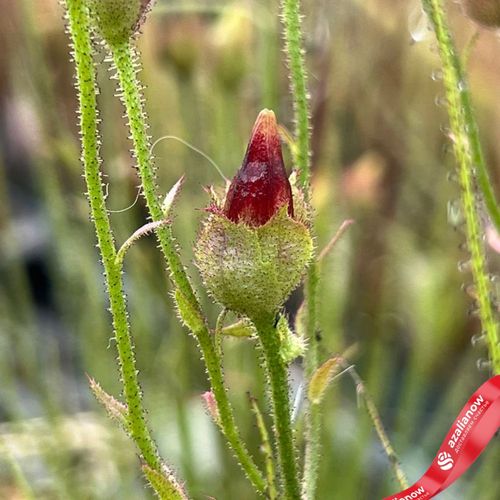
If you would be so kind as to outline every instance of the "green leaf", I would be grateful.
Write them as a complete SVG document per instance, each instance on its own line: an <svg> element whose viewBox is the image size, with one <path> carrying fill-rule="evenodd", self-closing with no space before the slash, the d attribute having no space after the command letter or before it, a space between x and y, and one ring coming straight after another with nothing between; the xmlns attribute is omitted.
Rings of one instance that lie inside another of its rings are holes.
<svg viewBox="0 0 500 500"><path fill-rule="evenodd" d="M173 474L169 471L164 464L161 472L153 469L147 465L143 465L142 470L150 485L161 500L187 500L187 497L181 485L177 481Z"/></svg>
<svg viewBox="0 0 500 500"><path fill-rule="evenodd" d="M198 310L186 297L179 289L176 289L174 296L180 318L183 324L194 334L196 334L204 329L205 327L204 319L200 314Z"/></svg>
<svg viewBox="0 0 500 500"><path fill-rule="evenodd" d="M253 337L256 333L254 325L247 319L243 319L221 329L220 333L225 336L238 337Z"/></svg>
<svg viewBox="0 0 500 500"><path fill-rule="evenodd" d="M165 218L168 219L170 215L171 210L177 199L181 188L184 182L184 175L179 178L179 179L169 191L165 197L163 203L162 201L161 209Z"/></svg>
<svg viewBox="0 0 500 500"><path fill-rule="evenodd" d="M127 406L113 397L103 390L99 383L97 382L91 377L87 375L90 388L98 402L102 404L111 418L116 421L127 431L128 429L128 423L127 419L128 413Z"/></svg>

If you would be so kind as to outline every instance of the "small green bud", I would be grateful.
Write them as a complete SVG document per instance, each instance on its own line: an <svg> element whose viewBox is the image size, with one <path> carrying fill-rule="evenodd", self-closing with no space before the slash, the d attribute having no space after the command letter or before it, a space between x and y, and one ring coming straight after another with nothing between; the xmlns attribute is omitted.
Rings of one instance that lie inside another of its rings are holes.
<svg viewBox="0 0 500 500"><path fill-rule="evenodd" d="M219 82L225 87L232 89L238 86L247 72L251 48L253 27L250 13L244 8L238 5L229 7L225 10L212 31L212 49L214 69L214 73Z"/></svg>
<svg viewBox="0 0 500 500"><path fill-rule="evenodd" d="M293 333L290 328L287 320L284 315L280 315L276 327L276 329L280 339L280 353L283 360L286 364L291 362L298 357L304 355L307 346L304 338Z"/></svg>
<svg viewBox="0 0 500 500"><path fill-rule="evenodd" d="M106 42L111 46L115 46L126 42L138 32L144 21L147 13L152 6L153 0L88 0L96 27Z"/></svg>
<svg viewBox="0 0 500 500"><path fill-rule="evenodd" d="M496 28L500 27L500 0L465 0L463 3L467 14L471 19L486 27L492 28Z"/></svg>
<svg viewBox="0 0 500 500"><path fill-rule="evenodd" d="M157 41L157 47L159 59L167 65L174 67L178 75L183 78L189 78L198 67L199 60L206 51L206 30L201 17L197 16L184 16L186 15L174 16L170 15L165 17L157 24L154 36Z"/></svg>

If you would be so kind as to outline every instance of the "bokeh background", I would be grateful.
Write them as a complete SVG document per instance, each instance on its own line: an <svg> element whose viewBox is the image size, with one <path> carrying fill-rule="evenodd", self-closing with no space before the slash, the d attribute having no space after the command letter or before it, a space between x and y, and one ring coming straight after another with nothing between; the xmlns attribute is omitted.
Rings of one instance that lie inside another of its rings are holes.
<svg viewBox="0 0 500 500"><path fill-rule="evenodd" d="M441 78L436 50L417 1L371 0L303 0L303 9L311 92L314 200L317 217L317 245L320 250L347 217L356 221L324 265L320 289L321 357L357 345L352 360L374 399L410 480L417 480L429 464L455 416L474 389L489 376L473 302L466 292L471 281L467 266L453 159L449 147ZM151 499L142 482L133 447L90 396L85 373L95 377L107 391L119 397L120 391L103 278L84 191L79 154L75 89L62 8L56 0L0 0L0 499ZM174 135L206 153L229 178L239 166L254 119L262 107L273 108L284 127L294 128L276 0L158 0L139 41L143 64L141 73L152 139ZM125 281L142 387L151 425L163 454L186 481L193 498L248 499L255 498L203 407L199 396L209 388L194 340L181 328L173 310L167 274L153 238L143 239L128 252L125 265ZM329 389L324 408L324 428L319 499L374 500L399 490L350 377L342 377ZM119 243L148 219L142 199L137 199L137 181L111 66L101 46L98 50L103 165L111 219ZM177 140L165 138L155 146L160 190L165 193L183 173L186 177L173 228L194 282L200 282L192 263L192 249L202 209L209 202L203 187L223 181L209 161ZM500 73L500 42L494 31L480 30L468 64L472 91L492 179L499 179ZM249 390L267 408L258 356L251 341L225 341L225 371L240 425L254 455L259 456L257 430L245 395ZM469 473L439 498L494 500L500 496L500 446L496 438ZM463 15L459 2L446 2L458 47L463 50L478 28ZM493 285L498 267L497 254L488 249ZM219 310L200 294L213 322ZM299 291L288 306L291 318L300 300Z"/></svg>

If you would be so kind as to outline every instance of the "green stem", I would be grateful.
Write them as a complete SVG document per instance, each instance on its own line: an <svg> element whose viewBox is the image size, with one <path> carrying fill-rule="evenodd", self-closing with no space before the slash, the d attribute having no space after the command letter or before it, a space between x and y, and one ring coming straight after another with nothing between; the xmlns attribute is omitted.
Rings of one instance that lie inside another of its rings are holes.
<svg viewBox="0 0 500 500"><path fill-rule="evenodd" d="M442 61L445 79L445 85L449 104L448 109L452 121L452 106L456 108L453 113L460 115L461 132L467 136L469 153L476 173L478 185L482 193L485 205L496 228L500 233L500 208L497 203L484 158L479 136L479 131L475 117L468 83L463 65L454 45L444 12L441 0L421 0L433 26L438 44L439 53Z"/></svg>
<svg viewBox="0 0 500 500"><path fill-rule="evenodd" d="M115 65L118 73L118 78L133 143L134 151L141 180L143 194L151 217L154 222L161 221L164 217L157 191L155 175L155 167L152 160L150 139L147 130L147 118L143 107L142 86L137 77L137 58L133 46L127 42L110 47ZM156 233L162 250L168 262L173 281L193 306L201 312L199 305L188 279L187 275L178 255L171 228L167 226L157 229Z"/></svg>
<svg viewBox="0 0 500 500"><path fill-rule="evenodd" d="M300 8L300 0L282 0L282 17L284 28L285 51L288 57L292 95L294 108L295 130L295 138L297 142L297 166L299 170L299 180L306 193L306 198L310 199L310 131L307 83L302 36Z"/></svg>
<svg viewBox="0 0 500 500"><path fill-rule="evenodd" d="M338 360L343 369L348 371L355 384L358 397L363 399L369 416L382 446L388 458L395 477L403 490L407 489L409 485L407 477L401 466L397 455L388 436L377 408L363 381L353 366L344 357L337 357Z"/></svg>
<svg viewBox="0 0 500 500"><path fill-rule="evenodd" d="M291 418L291 408L289 398L288 369L281 356L279 337L273 324L273 318L266 318L260 321L254 321L256 326L262 346L270 387L273 412L275 438L277 445L279 461L283 483L285 498L289 500L300 499L300 489Z"/></svg>
<svg viewBox="0 0 500 500"><path fill-rule="evenodd" d="M263 494L266 490L266 483L260 471L255 464L246 447L241 438L235 422L232 408L227 395L220 360L217 355L213 338L205 327L203 330L195 333L203 355L210 381L212 390L217 403L217 408L219 413L221 429L228 442L235 454L242 468L257 491Z"/></svg>
<svg viewBox="0 0 500 500"><path fill-rule="evenodd" d="M311 500L315 497L315 493L317 484L319 464L321 456L321 405L310 405L306 415L306 426L305 431L306 441L304 467L304 475L302 489L304 498ZM318 264L313 260L308 271L308 278L305 285L306 321L306 333L309 340L309 344L305 359L305 377L308 382L318 367L319 362L318 349L318 340L316 335L317 327L317 289L319 277Z"/></svg>
<svg viewBox="0 0 500 500"><path fill-rule="evenodd" d="M154 166L151 155L150 139L147 133L147 121L144 109L140 83L137 78L137 59L133 48L128 42L110 47L115 65L118 72L118 78L131 134L143 192L150 215L154 222L161 221L164 217L157 192ZM213 339L205 324L200 330L193 332L199 343L219 410L222 430L241 466L256 489L260 492L264 492L266 487L265 481L245 446L236 427L232 408L226 393L220 359L217 355ZM170 226L163 226L156 229L161 250L166 258L173 282L200 317L203 317L201 309L178 253Z"/></svg>
<svg viewBox="0 0 500 500"><path fill-rule="evenodd" d="M304 190L307 202L311 200L310 171L310 127L306 70L305 66L302 30L301 25L300 0L282 0L282 16L284 28L285 48L288 57L295 118L295 137L297 148L296 160L299 171L299 180ZM319 405L313 405L306 414L306 445L304 469L303 494L306 498L312 500L316 490L321 447L320 435L321 431L321 414ZM306 285L305 289L306 293L305 301L307 314L306 333L309 343L306 359L306 377L308 381L318 366L318 342L316 337L317 317L317 290L319 278L317 264L313 255L313 260L308 270Z"/></svg>
<svg viewBox="0 0 500 500"><path fill-rule="evenodd" d="M482 234L482 227L477 200L476 180L482 192L485 204L496 227L500 230L500 216L485 165L479 140L478 130L472 109L471 101L467 83L448 28L441 0L421 0L433 26L435 32L443 68L444 84L447 99L453 147L458 166L467 242L471 257L471 265L481 323L486 338L493 371L500 374L500 341L491 298L491 288L488 276Z"/></svg>
<svg viewBox="0 0 500 500"><path fill-rule="evenodd" d="M132 340L130 334L120 266L115 265L116 251L105 202L100 169L99 148L98 119L96 97L96 80L89 24L89 15L85 0L66 0L69 29L73 44L73 54L75 62L78 93L82 150L82 158L92 218L94 222L98 243L101 254L110 301L110 307L117 346L123 388L128 410L128 418L130 433L146 463L154 469L159 470L160 463L157 451L145 421L141 390L138 380Z"/></svg>

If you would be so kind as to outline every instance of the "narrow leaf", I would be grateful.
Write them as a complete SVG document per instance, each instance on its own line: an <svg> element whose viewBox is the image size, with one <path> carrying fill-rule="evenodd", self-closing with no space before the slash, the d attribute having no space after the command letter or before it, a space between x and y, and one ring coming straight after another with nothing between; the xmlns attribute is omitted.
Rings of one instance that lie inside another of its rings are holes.
<svg viewBox="0 0 500 500"><path fill-rule="evenodd" d="M179 194L181 188L184 182L184 174L174 185L167 194L161 206L161 209L163 213L165 218L169 217L171 210Z"/></svg>
<svg viewBox="0 0 500 500"><path fill-rule="evenodd" d="M221 335L229 336L234 337L252 337L256 334L255 328L252 323L248 320L241 320L225 327L220 330Z"/></svg>
<svg viewBox="0 0 500 500"><path fill-rule="evenodd" d="M126 430L128 429L127 416L128 411L126 405L104 391L98 382L97 382L91 377L87 375L90 388L98 402L102 404L111 418L116 421Z"/></svg>
<svg viewBox="0 0 500 500"><path fill-rule="evenodd" d="M335 375L339 373L341 366L337 357L334 356L321 365L313 374L309 383L308 396L309 401L313 404L320 404L324 396L326 390Z"/></svg>
<svg viewBox="0 0 500 500"><path fill-rule="evenodd" d="M205 327L204 319L200 314L197 308L193 306L181 291L178 288L175 292L175 300L180 318L184 325L194 334L196 334L204 329Z"/></svg>
<svg viewBox="0 0 500 500"><path fill-rule="evenodd" d="M142 470L150 485L161 500L188 500L182 486L178 482L170 470L164 465L161 472L158 471L151 468L147 465L143 465Z"/></svg>

